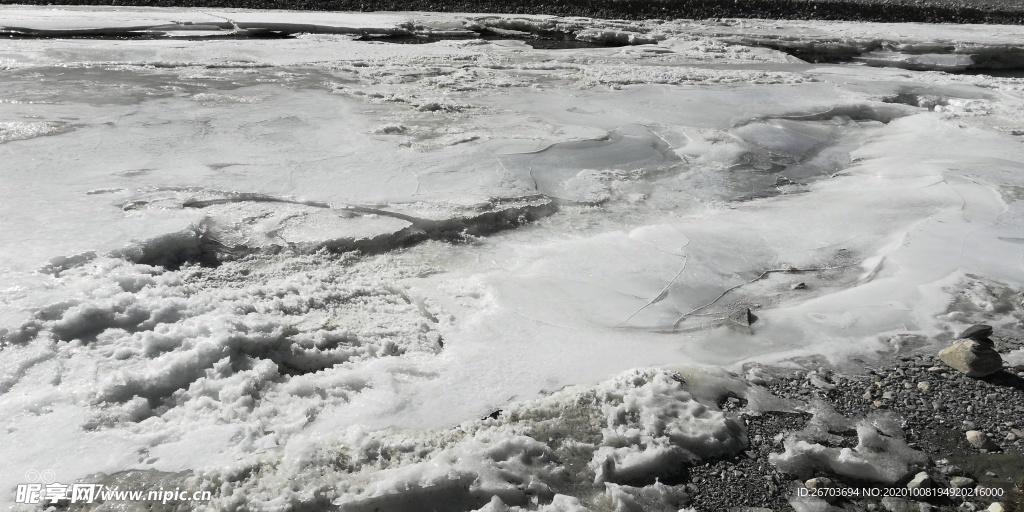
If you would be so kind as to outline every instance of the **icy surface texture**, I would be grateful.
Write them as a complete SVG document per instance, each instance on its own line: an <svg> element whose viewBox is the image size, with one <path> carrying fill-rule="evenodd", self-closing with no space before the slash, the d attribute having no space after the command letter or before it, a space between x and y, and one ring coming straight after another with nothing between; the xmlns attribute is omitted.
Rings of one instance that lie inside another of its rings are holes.
<svg viewBox="0 0 1024 512"><path fill-rule="evenodd" d="M738 451L747 445L743 430L712 403L697 402L687 391L688 385L674 371L632 370L596 386L567 388L542 399L518 403L485 419L465 423L454 429L437 431L365 430L354 427L312 443L298 442L282 452L269 452L247 464L190 478L188 485L208 489L231 480L236 491L219 498L210 506L232 509L246 505L269 509L287 503L331 503L346 511L381 510L507 510L501 507L547 510L588 510L564 493L574 492L593 502L604 494L613 502L646 499L665 504L680 502L679 491L654 482L658 479L670 479L691 464ZM610 457L621 462L612 476L605 468L587 469L587 460L605 460ZM595 475L604 480L611 476L629 480L641 487L613 484L592 486ZM301 490L288 482L302 482ZM281 493L281 486L294 489ZM614 445L614 454L605 449Z"/></svg>
<svg viewBox="0 0 1024 512"><path fill-rule="evenodd" d="M366 15L146 9L50 9L4 6L0 16L5 42L0 54L0 399L0 482L18 483L28 469L53 469L59 482L83 478L187 480L217 487L217 506L277 510L324 506L406 507L434 488L456 509L578 510L598 496L620 508L685 502L657 484L684 478L679 468L703 458L735 453L745 434L714 406L723 382L633 368L686 365L726 368L816 353L836 360L870 351L918 349L979 322L1009 329L1024 318L1019 292L1024 282L1024 84L1014 46L1022 28L742 21L633 22L551 17L400 13ZM899 443L864 427L858 446L841 453L819 438L794 439L778 462L888 481L914 461ZM96 28L110 38L68 40ZM458 430L451 426L493 413L495 417ZM539 48L554 39L566 49Z"/></svg>
<svg viewBox="0 0 1024 512"><path fill-rule="evenodd" d="M737 452L747 444L740 425L693 399L682 387L681 379L663 372L646 371L623 374L612 382L612 389L608 390L601 408L608 424L602 431L602 441L591 463L598 482L638 483L649 484L659 479L668 481L689 464L706 457L718 457Z"/></svg>

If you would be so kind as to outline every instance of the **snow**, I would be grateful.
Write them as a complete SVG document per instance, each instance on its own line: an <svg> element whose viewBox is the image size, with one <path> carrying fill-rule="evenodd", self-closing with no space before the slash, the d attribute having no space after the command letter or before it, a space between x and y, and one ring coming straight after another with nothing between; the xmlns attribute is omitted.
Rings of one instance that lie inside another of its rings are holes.
<svg viewBox="0 0 1024 512"><path fill-rule="evenodd" d="M283 509L336 505L348 510L416 506L431 492L457 510L586 510L598 497L621 511L681 499L661 484L682 466L738 452L746 443L743 428L715 405L728 389L762 409L787 408L723 371L815 353L835 360L948 335L987 315L1020 315L1024 228L1021 78L936 72L1002 52L1022 35L1020 27L893 25L743 20L634 22L569 18L412 13L361 14L3 6L0 23L6 30L38 35L57 30L144 31L152 39L11 38L0 52L0 151L4 156L0 192L0 433L0 481L18 483L28 469L52 469L59 481L178 474L191 486L218 490L210 509ZM812 466L889 483L914 464L916 453L864 422L857 448L835 449L815 437L789 439L777 463L797 471ZM356 35L472 35L488 27L513 38L550 31L629 46L541 50L517 40L451 39L412 46L357 40ZM864 53L845 65L806 63L770 43L784 35L791 46L819 51L839 36ZM285 39L214 38L251 29L312 32ZM870 53L873 40L891 40L898 55ZM747 328L727 320L749 308L758 320Z"/></svg>
<svg viewBox="0 0 1024 512"><path fill-rule="evenodd" d="M681 380L663 373L647 372L624 373L610 382L614 389L608 391L602 409L607 425L602 431L602 440L590 464L598 482L634 483L639 482L652 483L659 478L663 480L670 478L673 470L707 457L720 457L738 452L746 445L741 426L717 411L712 411L684 391Z"/></svg>
<svg viewBox="0 0 1024 512"><path fill-rule="evenodd" d="M928 459L923 453L912 450L900 439L881 434L875 426L863 422L857 425L858 444L852 448L836 448L797 439L789 439L784 443L785 451L780 454L770 454L769 459L782 471L804 477L812 476L815 470L827 470L837 474L863 481L893 484L908 475L915 465L924 465Z"/></svg>

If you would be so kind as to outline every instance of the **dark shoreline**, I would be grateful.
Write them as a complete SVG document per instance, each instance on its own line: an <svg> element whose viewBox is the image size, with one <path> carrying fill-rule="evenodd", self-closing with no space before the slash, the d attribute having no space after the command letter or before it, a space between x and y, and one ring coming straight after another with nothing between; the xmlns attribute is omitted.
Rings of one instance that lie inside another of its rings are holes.
<svg viewBox="0 0 1024 512"><path fill-rule="evenodd" d="M0 5L75 5L210 8L284 9L314 11L420 11L554 15L593 17L611 19L667 19L750 18L799 20L837 20L883 22L959 23L982 24L1024 24L1024 3L1013 0L974 2L962 0L638 0L520 0L514 3L489 0L309 0L69 0L59 2L40 0L0 1Z"/></svg>

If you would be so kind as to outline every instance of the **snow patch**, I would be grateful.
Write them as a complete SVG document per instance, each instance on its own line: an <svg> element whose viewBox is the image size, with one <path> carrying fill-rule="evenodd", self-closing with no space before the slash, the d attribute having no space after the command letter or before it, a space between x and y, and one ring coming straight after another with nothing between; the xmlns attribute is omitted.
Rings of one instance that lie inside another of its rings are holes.
<svg viewBox="0 0 1024 512"><path fill-rule="evenodd" d="M685 391L680 377L661 371L641 370L620 375L605 388L601 408L606 421L601 441L590 464L596 475L596 481L602 482L651 484L656 480L669 481L680 478L679 471L698 460L709 457L719 457L737 452L747 445L743 427L719 412L695 400Z"/></svg>
<svg viewBox="0 0 1024 512"><path fill-rule="evenodd" d="M874 424L868 420L862 420L856 424L858 443L854 448L843 448L831 447L790 436L784 442L785 451L780 454L770 454L769 459L780 471L798 476L804 480L819 471L825 471L860 480L892 484L907 476L913 469L928 462L924 453L909 448L900 435L894 431L884 433Z"/></svg>

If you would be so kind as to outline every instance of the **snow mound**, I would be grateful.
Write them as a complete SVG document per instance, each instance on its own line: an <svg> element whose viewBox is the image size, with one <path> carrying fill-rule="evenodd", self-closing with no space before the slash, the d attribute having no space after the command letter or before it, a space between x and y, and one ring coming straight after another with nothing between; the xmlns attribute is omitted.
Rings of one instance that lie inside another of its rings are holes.
<svg viewBox="0 0 1024 512"><path fill-rule="evenodd" d="M651 483L657 479L664 480L679 476L679 470L703 458L722 456L737 452L747 445L744 429L735 421L697 401L686 391L680 378L667 372L655 370L636 370L619 376L600 390L601 410L607 423L602 432L602 440L591 462L597 481L623 483Z"/></svg>
<svg viewBox="0 0 1024 512"><path fill-rule="evenodd" d="M480 511L531 510L570 512L585 512L588 500L608 499L629 508L652 503L677 507L689 500L683 491L654 481L669 480L686 466L704 459L734 453L747 445L743 428L720 412L714 404L697 401L677 373L661 369L636 369L594 386L570 387L537 400L514 403L484 418L445 430L368 430L353 426L335 435L332 440L295 440L282 450L265 453L229 468L194 476L190 483L197 488L219 489L210 505L214 509L292 510L328 502L343 512L423 510ZM645 487L615 484L612 480L632 482ZM288 482L302 482L301 490Z"/></svg>
<svg viewBox="0 0 1024 512"><path fill-rule="evenodd" d="M470 510L491 502L495 496L505 504L524 505L533 497L547 501L554 497L545 480L564 478L564 469L559 466L550 448L534 439L523 436L508 437L481 432L475 436L440 452L425 461L407 466L377 472L369 476L369 482L359 493L342 495L334 502L345 512L403 511Z"/></svg>
<svg viewBox="0 0 1024 512"><path fill-rule="evenodd" d="M254 437L273 443L290 429L299 427L326 405L341 403L370 385L366 377L353 374L345 364L413 353L438 353L442 345L436 326L446 318L428 302L412 296L393 281L403 274L391 272L385 264L353 265L354 259L320 253L293 258L245 259L210 269L193 265L175 271L103 257L58 273L53 286L62 299L36 307L29 320L14 328L0 331L0 340L31 359L40 351L78 362L63 367L61 377L72 382L84 379L77 392L94 405L85 429L116 428L150 419L142 428L147 431L242 421L269 421L278 426ZM18 374L5 387L18 386Z"/></svg>

